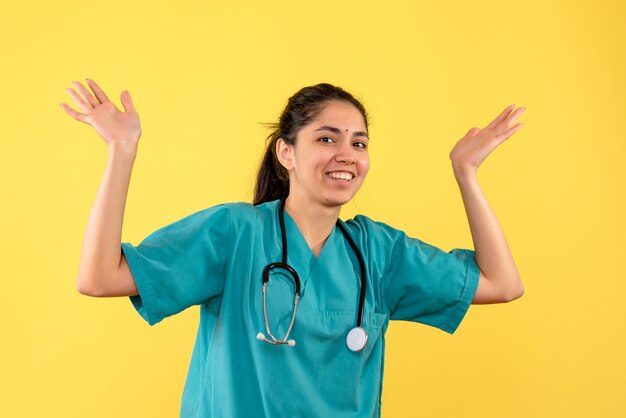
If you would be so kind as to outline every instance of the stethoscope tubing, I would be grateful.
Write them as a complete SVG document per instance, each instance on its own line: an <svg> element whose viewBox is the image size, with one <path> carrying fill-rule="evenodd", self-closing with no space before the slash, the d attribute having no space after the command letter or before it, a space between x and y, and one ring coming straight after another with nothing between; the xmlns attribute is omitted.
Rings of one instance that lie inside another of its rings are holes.
<svg viewBox="0 0 626 418"><path fill-rule="evenodd" d="M288 250L284 220L284 210L286 199L282 199L279 208L279 219L281 232L282 246L282 261L268 264L263 271L263 308L266 330L270 338L266 338L262 333L257 333L257 339L262 340L274 345L287 344L291 346L295 345L295 341L287 339L291 331L295 321L297 307L300 299L301 284L300 279L295 269L287 264ZM281 268L290 272L293 279L295 287L294 306L291 321L285 336L282 340L276 338L270 331L267 310L266 297L270 271L276 268ZM362 255L356 244L347 231L341 220L338 218L336 224L357 256L359 262L361 273L361 281L358 310L357 326L351 330L348 336L348 344L351 350L355 351L359 351L363 349L367 341L367 332L361 327L366 291L366 266ZM359 343L356 348L351 347L351 335L354 331L358 331L357 334L361 334L362 343Z"/></svg>
<svg viewBox="0 0 626 418"><path fill-rule="evenodd" d="M365 300L366 292L366 269L364 260L360 251L340 220L338 220L337 225L340 229L345 237L348 241L353 250L357 256L359 262L361 273L361 284L360 288L358 316L357 323L357 327L361 327L362 321L363 308Z"/></svg>

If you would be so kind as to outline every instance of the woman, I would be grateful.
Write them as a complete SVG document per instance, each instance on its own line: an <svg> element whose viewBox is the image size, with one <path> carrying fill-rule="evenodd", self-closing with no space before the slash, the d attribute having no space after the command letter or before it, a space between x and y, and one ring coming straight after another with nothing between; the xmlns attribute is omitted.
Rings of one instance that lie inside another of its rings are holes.
<svg viewBox="0 0 626 418"><path fill-rule="evenodd" d="M469 219L475 250L455 249L448 253L362 215L344 222L339 220L340 209L358 192L369 170L367 113L360 102L342 89L325 83L303 88L292 96L268 140L267 149L258 176L254 203L227 203L201 210L149 234L138 246L120 242L125 201L141 129L137 113L127 90L120 95L125 112L119 112L96 83L87 79L89 90L77 81L68 91L82 113L60 104L71 117L94 127L108 145L110 159L88 223L81 255L77 287L81 294L93 296L129 296L135 308L150 325L193 305L201 305L201 319L182 400L181 417L243 417L266 416L372 417L380 415L384 352L384 334L390 319L416 321L454 333L471 303L494 303L511 301L523 295L523 287L503 233L478 184L475 171L490 152L522 126L513 124L524 109L509 106L486 129L471 128L449 154Z"/></svg>

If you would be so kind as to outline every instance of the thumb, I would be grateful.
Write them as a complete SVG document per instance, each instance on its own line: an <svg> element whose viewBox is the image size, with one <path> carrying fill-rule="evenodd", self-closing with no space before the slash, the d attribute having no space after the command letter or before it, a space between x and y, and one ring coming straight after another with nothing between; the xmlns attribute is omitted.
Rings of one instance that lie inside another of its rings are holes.
<svg viewBox="0 0 626 418"><path fill-rule="evenodd" d="M131 97L129 92L126 90L121 93L121 102L124 108L126 113L133 112L135 112L135 108Z"/></svg>
<svg viewBox="0 0 626 418"><path fill-rule="evenodd" d="M467 132L464 138L471 138L477 134L481 129L477 127L473 127Z"/></svg>

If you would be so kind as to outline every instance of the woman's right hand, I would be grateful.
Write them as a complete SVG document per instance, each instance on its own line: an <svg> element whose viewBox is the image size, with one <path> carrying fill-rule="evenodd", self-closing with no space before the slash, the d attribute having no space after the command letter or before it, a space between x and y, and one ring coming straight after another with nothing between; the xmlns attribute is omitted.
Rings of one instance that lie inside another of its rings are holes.
<svg viewBox="0 0 626 418"><path fill-rule="evenodd" d="M128 91L123 91L121 95L121 102L126 112L121 112L108 98L104 92L93 80L87 79L87 83L96 97L85 87L77 81L71 82L80 94L70 88L66 89L76 104L83 113L78 112L64 103L59 104L72 118L92 126L103 139L109 148L113 146L137 146L141 133L139 117Z"/></svg>

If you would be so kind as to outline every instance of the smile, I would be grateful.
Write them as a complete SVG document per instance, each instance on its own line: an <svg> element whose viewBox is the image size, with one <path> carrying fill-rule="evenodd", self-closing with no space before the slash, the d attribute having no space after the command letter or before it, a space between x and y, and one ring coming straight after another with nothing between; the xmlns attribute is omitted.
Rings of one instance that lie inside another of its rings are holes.
<svg viewBox="0 0 626 418"><path fill-rule="evenodd" d="M331 172L326 174L331 178L339 180L348 181L352 180L354 176L350 173L344 172Z"/></svg>

